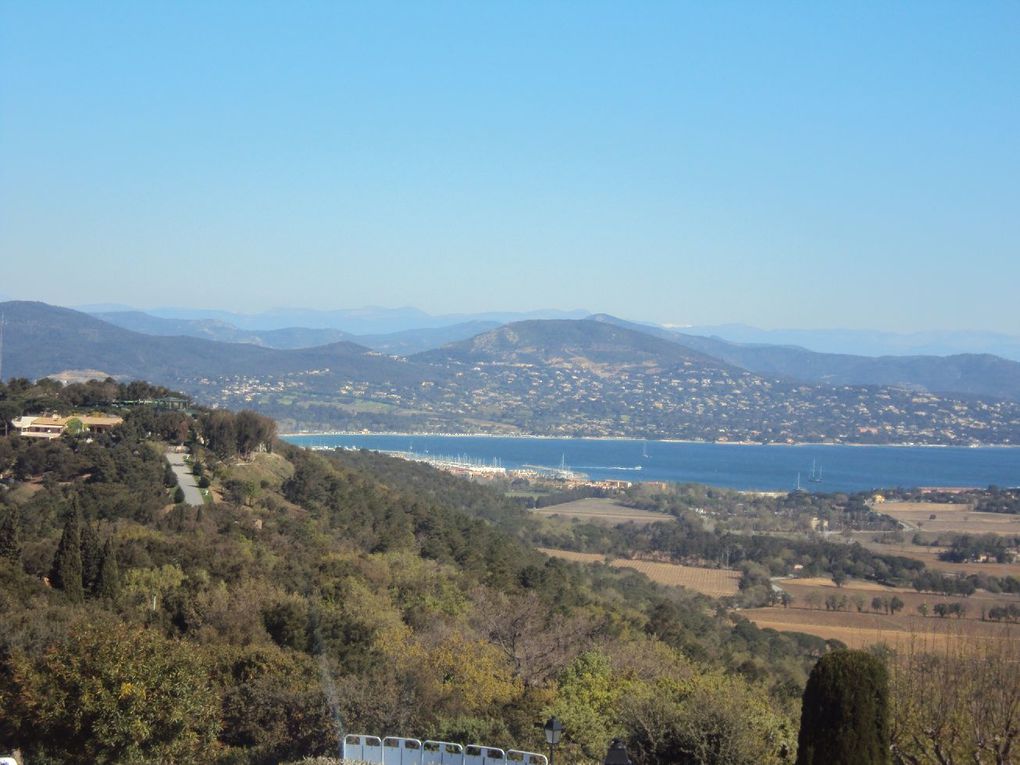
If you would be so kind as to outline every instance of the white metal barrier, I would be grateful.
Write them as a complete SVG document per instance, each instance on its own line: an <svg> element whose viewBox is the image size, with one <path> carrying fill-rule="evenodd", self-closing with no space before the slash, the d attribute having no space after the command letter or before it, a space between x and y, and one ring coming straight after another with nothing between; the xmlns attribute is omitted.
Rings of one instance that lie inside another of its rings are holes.
<svg viewBox="0 0 1020 765"><path fill-rule="evenodd" d="M383 738L360 734L350 734L345 736L342 743L341 758L346 761L368 763L372 765L548 765L548 759L541 754L519 750L505 750L499 747L477 744L465 746L451 742L387 736Z"/></svg>
<svg viewBox="0 0 1020 765"><path fill-rule="evenodd" d="M344 739L342 753L343 759L361 762L382 764L382 740L376 736L356 735L347 735Z"/></svg>
<svg viewBox="0 0 1020 765"><path fill-rule="evenodd" d="M506 754L504 750L498 748L480 745L470 745L465 748L463 765L507 765Z"/></svg>
<svg viewBox="0 0 1020 765"><path fill-rule="evenodd" d="M422 765L422 742L417 739L394 737L385 737L383 741L383 765Z"/></svg>
<svg viewBox="0 0 1020 765"><path fill-rule="evenodd" d="M463 765L464 747L457 743L428 740L423 743L422 765Z"/></svg>

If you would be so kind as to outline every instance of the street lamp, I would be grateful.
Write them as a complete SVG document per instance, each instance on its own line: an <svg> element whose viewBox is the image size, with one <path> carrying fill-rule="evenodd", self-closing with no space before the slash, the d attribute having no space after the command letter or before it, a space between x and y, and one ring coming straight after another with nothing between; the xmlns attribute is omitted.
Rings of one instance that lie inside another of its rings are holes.
<svg viewBox="0 0 1020 765"><path fill-rule="evenodd" d="M549 746L550 751L549 764L554 765L554 751L556 746L560 741L562 735L563 727L562 723L553 715L545 724L544 729L546 740Z"/></svg>
<svg viewBox="0 0 1020 765"><path fill-rule="evenodd" d="M619 739L613 739L610 745L603 765L633 765L626 751L624 743Z"/></svg>

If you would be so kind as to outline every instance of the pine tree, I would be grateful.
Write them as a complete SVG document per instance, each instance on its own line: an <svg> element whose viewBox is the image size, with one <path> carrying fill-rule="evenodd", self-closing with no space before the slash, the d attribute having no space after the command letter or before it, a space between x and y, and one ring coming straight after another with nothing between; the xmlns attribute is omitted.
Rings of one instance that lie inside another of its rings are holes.
<svg viewBox="0 0 1020 765"><path fill-rule="evenodd" d="M813 668L804 692L798 746L797 765L888 765L890 758L888 691L888 674L884 662L866 651L835 651L822 657Z"/></svg>
<svg viewBox="0 0 1020 765"><path fill-rule="evenodd" d="M22 548L20 538L19 524L16 509L8 508L2 514L0 518L0 559L21 563Z"/></svg>
<svg viewBox="0 0 1020 765"><path fill-rule="evenodd" d="M84 598L82 577L81 538L81 524L79 512L75 506L68 516L56 553L50 575L51 584L58 589L62 589L72 602L82 602Z"/></svg>
<svg viewBox="0 0 1020 765"><path fill-rule="evenodd" d="M97 596L106 600L116 601L120 591L120 580L119 567L116 554L116 550L112 539L108 539L104 545L96 589Z"/></svg>
<svg viewBox="0 0 1020 765"><path fill-rule="evenodd" d="M81 541L80 545L82 566L82 583L85 594L90 596L95 594L97 586L101 562L101 549L99 537L92 525L86 521L81 530Z"/></svg>

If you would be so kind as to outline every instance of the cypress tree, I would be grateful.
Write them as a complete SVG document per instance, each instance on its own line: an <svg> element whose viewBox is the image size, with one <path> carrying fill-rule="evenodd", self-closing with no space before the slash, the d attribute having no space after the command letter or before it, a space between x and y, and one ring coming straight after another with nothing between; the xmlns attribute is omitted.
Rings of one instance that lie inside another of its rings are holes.
<svg viewBox="0 0 1020 765"><path fill-rule="evenodd" d="M113 601L117 599L120 589L120 580L119 567L112 538L106 541L102 553L102 557L96 589L97 596L104 599Z"/></svg>
<svg viewBox="0 0 1020 765"><path fill-rule="evenodd" d="M80 545L82 566L82 581L84 592L88 595L95 595L101 564L101 548L99 538L93 526L86 521L81 529L81 541Z"/></svg>
<svg viewBox="0 0 1020 765"><path fill-rule="evenodd" d="M82 602L84 598L82 575L81 540L81 530L80 515L75 507L68 516L56 553L50 575L51 584L58 589L62 589L72 602Z"/></svg>
<svg viewBox="0 0 1020 765"><path fill-rule="evenodd" d="M0 558L20 563L21 561L22 550L17 512L14 508L7 508L0 516Z"/></svg>
<svg viewBox="0 0 1020 765"><path fill-rule="evenodd" d="M813 668L804 692L798 744L797 765L887 765L890 761L890 746L888 712L888 674L884 662L865 651L836 651L821 658Z"/></svg>

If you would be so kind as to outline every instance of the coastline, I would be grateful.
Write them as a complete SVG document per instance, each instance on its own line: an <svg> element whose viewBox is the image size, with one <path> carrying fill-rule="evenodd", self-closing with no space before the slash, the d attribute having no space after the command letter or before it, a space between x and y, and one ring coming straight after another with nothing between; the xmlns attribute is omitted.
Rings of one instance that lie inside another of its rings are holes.
<svg viewBox="0 0 1020 765"><path fill-rule="evenodd" d="M311 432L293 432L277 434L279 438L354 437L448 438L479 438L608 442L659 443L728 446L781 447L838 447L901 448L966 449L1019 449L1020 444L932 444L911 442L882 444L851 442L799 442L788 443L744 441L713 441L689 439L653 439L630 436L557 436L537 434L513 433L500 434L459 432L349 431L315 431Z"/></svg>

